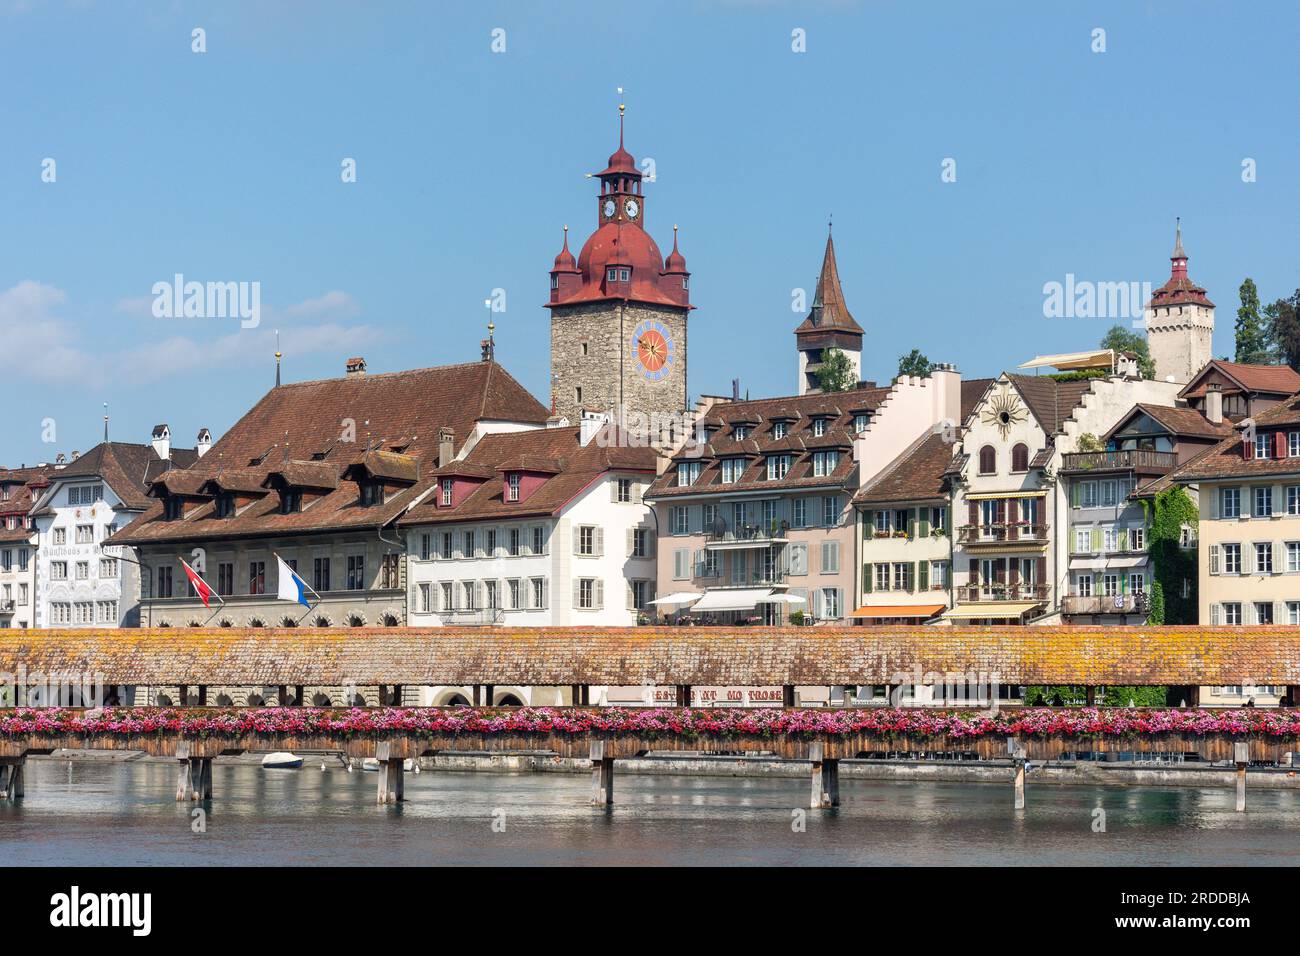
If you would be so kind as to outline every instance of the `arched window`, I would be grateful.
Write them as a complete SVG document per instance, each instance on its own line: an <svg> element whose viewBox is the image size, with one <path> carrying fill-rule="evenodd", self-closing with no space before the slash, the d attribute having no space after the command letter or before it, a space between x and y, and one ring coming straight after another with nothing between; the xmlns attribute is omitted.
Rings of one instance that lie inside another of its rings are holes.
<svg viewBox="0 0 1300 956"><path fill-rule="evenodd" d="M993 474L996 470L996 452L992 445L986 445L981 448L979 455L979 474Z"/></svg>
<svg viewBox="0 0 1300 956"><path fill-rule="evenodd" d="M1012 463L1011 467L1013 472L1023 472L1028 471L1028 447L1023 443L1017 443L1012 450Z"/></svg>

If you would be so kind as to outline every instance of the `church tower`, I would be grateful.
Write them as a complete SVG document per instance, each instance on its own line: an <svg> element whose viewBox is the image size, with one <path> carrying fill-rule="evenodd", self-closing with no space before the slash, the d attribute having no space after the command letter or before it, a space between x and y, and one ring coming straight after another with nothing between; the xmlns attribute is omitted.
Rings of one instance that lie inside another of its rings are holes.
<svg viewBox="0 0 1300 956"><path fill-rule="evenodd" d="M849 359L853 368L853 385L860 379L863 330L856 322L847 308L840 283L832 236L828 228L828 236L822 265L810 313L795 330L799 361L797 391L801 394L820 391L818 376L826 351L838 347Z"/></svg>
<svg viewBox="0 0 1300 956"><path fill-rule="evenodd" d="M1211 360L1215 305L1206 297L1206 291L1188 278L1188 257L1182 246L1180 221L1176 227L1176 242L1171 258L1171 276L1164 286L1154 292L1145 310L1145 320L1150 354L1159 380L1186 384Z"/></svg>
<svg viewBox="0 0 1300 956"><path fill-rule="evenodd" d="M647 213L642 174L623 144L623 106L619 107L619 147L598 175L597 226L575 259L569 248L566 226L564 243L550 273L552 401L557 412L577 424L583 407L646 416L678 415L687 408L687 320L689 313L689 272L678 248L676 226L672 251L665 260L645 227Z"/></svg>

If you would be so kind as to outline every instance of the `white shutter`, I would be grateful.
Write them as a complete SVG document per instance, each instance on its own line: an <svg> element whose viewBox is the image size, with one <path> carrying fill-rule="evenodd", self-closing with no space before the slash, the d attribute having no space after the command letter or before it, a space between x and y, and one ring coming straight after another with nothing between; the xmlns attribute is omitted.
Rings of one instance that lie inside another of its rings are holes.
<svg viewBox="0 0 1300 956"><path fill-rule="evenodd" d="M580 555L581 532L582 532L581 526L573 526L571 534L572 544L572 553L575 555Z"/></svg>
<svg viewBox="0 0 1300 956"><path fill-rule="evenodd" d="M629 610L635 610L635 596L633 584L632 580L626 580L626 608Z"/></svg>
<svg viewBox="0 0 1300 956"><path fill-rule="evenodd" d="M634 552L636 528L627 528L625 553L627 557L633 556Z"/></svg>
<svg viewBox="0 0 1300 956"><path fill-rule="evenodd" d="M646 528L646 539L647 557L653 558L657 556L657 536L652 528Z"/></svg>
<svg viewBox="0 0 1300 956"><path fill-rule="evenodd" d="M1222 620L1221 605L1216 603L1210 605L1210 622L1212 625L1216 625L1220 624Z"/></svg>
<svg viewBox="0 0 1300 956"><path fill-rule="evenodd" d="M581 583L580 579L575 578L573 582L572 603L572 607L576 609L581 607L580 600L580 595Z"/></svg>
<svg viewBox="0 0 1300 956"><path fill-rule="evenodd" d="M603 592L604 584L603 579L598 578L593 581L593 604L596 609L603 609L604 605L604 596Z"/></svg>
<svg viewBox="0 0 1300 956"><path fill-rule="evenodd" d="M814 617L821 618L822 614L822 595L820 589L813 589L811 594L812 600L812 612Z"/></svg>
<svg viewBox="0 0 1300 956"><path fill-rule="evenodd" d="M1213 519L1218 519L1220 516L1220 504L1222 493L1222 488L1211 487L1207 489L1209 500L1209 516Z"/></svg>
<svg viewBox="0 0 1300 956"><path fill-rule="evenodd" d="M1253 543L1243 543L1240 547L1241 563L1241 574L1244 576L1252 573L1254 566L1254 548Z"/></svg>
<svg viewBox="0 0 1300 956"><path fill-rule="evenodd" d="M632 502L636 504L643 504L643 486L641 482L634 480L631 485L631 490Z"/></svg>
<svg viewBox="0 0 1300 956"><path fill-rule="evenodd" d="M604 552L604 529L601 525L594 528L594 554L597 556L603 556Z"/></svg>
<svg viewBox="0 0 1300 956"><path fill-rule="evenodd" d="M1217 576L1220 572L1220 547L1216 544L1211 544L1208 550L1208 574Z"/></svg>
<svg viewBox="0 0 1300 956"><path fill-rule="evenodd" d="M610 490L610 502L618 502L618 497L619 479L612 475L606 480Z"/></svg>
<svg viewBox="0 0 1300 956"><path fill-rule="evenodd" d="M702 523L702 514L700 506L687 506L688 518L688 525L690 533L697 534L703 530Z"/></svg>

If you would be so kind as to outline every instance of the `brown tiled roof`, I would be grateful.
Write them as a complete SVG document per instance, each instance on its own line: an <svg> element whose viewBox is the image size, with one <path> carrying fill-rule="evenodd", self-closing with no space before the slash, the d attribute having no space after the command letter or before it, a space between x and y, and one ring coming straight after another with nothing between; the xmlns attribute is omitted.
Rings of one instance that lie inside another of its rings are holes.
<svg viewBox="0 0 1300 956"><path fill-rule="evenodd" d="M848 310L840 282L832 237L828 235L823 262L816 287L812 308L809 315L796 329L796 335L814 332L839 331L860 335L864 332Z"/></svg>
<svg viewBox="0 0 1300 956"><path fill-rule="evenodd" d="M947 493L945 474L952 461L954 444L946 440L941 432L928 429L923 435L878 476L865 486L854 498L855 503L862 505L888 502L919 501L945 497Z"/></svg>
<svg viewBox="0 0 1300 956"><path fill-rule="evenodd" d="M657 454L649 447L602 447L600 436L580 445L581 427L565 427L486 435L467 455L465 463L492 475L456 507L437 507L436 495L425 499L398 522L402 526L555 514L601 475L612 470L637 472L653 475ZM551 474L521 502L506 502L503 497L504 483L498 472L508 470L523 470ZM454 473L463 474L465 469L457 469Z"/></svg>
<svg viewBox="0 0 1300 956"><path fill-rule="evenodd" d="M277 478L288 488L333 490L338 487L340 477L338 463L326 461L311 461L291 460L282 463L270 469L262 485L268 487L271 480Z"/></svg>
<svg viewBox="0 0 1300 956"><path fill-rule="evenodd" d="M1300 473L1300 459L1292 458L1243 459L1242 454L1242 435L1234 429L1234 434L1174 471L1172 478L1179 482L1194 482L1200 479L1284 475ZM1300 395L1295 395L1255 417L1254 422L1258 430L1268 430L1280 427L1300 425Z"/></svg>
<svg viewBox="0 0 1300 956"><path fill-rule="evenodd" d="M410 454L379 450L373 450L366 453L359 464L374 478L414 484L420 478L420 459Z"/></svg>
<svg viewBox="0 0 1300 956"><path fill-rule="evenodd" d="M978 379L962 380L961 385L961 396L960 400L961 406L961 420L958 424L963 424L970 416L988 388L996 380L991 378L976 378Z"/></svg>
<svg viewBox="0 0 1300 956"><path fill-rule="evenodd" d="M0 500L0 543L25 542L31 538L33 531L24 526L27 517L44 488L48 486L50 475L54 473L54 467L48 465L26 468L0 468L0 484L9 485L10 495L8 499ZM10 515L18 518L17 527L10 531L7 526Z"/></svg>
<svg viewBox="0 0 1300 956"><path fill-rule="evenodd" d="M1300 392L1300 374L1287 365L1272 365L1229 362L1224 360L1211 360L1178 395L1182 398L1202 397L1206 392L1206 380L1216 370L1232 382L1237 384L1242 391L1275 395L1290 395Z"/></svg>
<svg viewBox="0 0 1300 956"><path fill-rule="evenodd" d="M99 478L118 496L129 510L144 510L150 507L148 492L151 482L170 469L188 468L198 460L197 450L171 447L169 460L160 459L151 444L112 442L102 442L65 466L52 472L52 480Z"/></svg>
<svg viewBox="0 0 1300 956"><path fill-rule="evenodd" d="M1008 378L1016 388L1046 434L1050 436L1060 431L1064 422L1081 402L1082 398L1092 388L1089 380L1074 380L1058 381L1050 376L1031 376L1008 373Z"/></svg>
<svg viewBox="0 0 1300 956"><path fill-rule="evenodd" d="M476 362L391 373L358 375L283 385L270 390L214 445L195 468L224 486L237 484L240 491L260 490L271 472L282 469L288 447L290 461L321 457L310 465L341 471L366 460L366 449L405 447L405 456L430 466L437 460L440 428L452 428L457 443L463 443L479 420L513 421L542 425L550 412L495 362ZM218 518L211 502L181 520L163 521L161 501L115 536L112 543L140 544L332 531L383 526L392 521L432 485L428 466L418 482L390 493L383 503L361 507L359 483L346 479L302 510L281 515L279 491L272 490L231 518Z"/></svg>
<svg viewBox="0 0 1300 956"><path fill-rule="evenodd" d="M1233 432L1232 424L1227 421L1216 424L1209 421L1201 411L1185 407L1174 407L1137 403L1132 410L1102 437L1104 441L1117 433L1139 412L1145 414L1175 436L1222 439L1230 436Z"/></svg>
<svg viewBox="0 0 1300 956"><path fill-rule="evenodd" d="M797 627L637 627L221 628L0 630L0 672L93 673L106 684L339 685L342 674L358 684L449 685L563 685L577 681L611 685L673 684L754 686L888 683L901 671L991 673L1012 684L1141 685L1229 684L1247 674L1262 684L1300 684L1300 633L1293 627L1061 625L1049 627L983 626Z"/></svg>
<svg viewBox="0 0 1300 956"><path fill-rule="evenodd" d="M748 490L780 491L824 487L842 487L855 465L847 449L832 476L814 477L812 462L813 447L849 447L852 443L853 408L876 409L889 394L890 388L874 387L836 393L816 393L720 404L712 407L706 424L724 429L708 445L684 448L673 457L675 462L701 460L704 465L701 477L690 486L677 487L675 467L670 468L654 482L647 496L668 497L714 492L732 492ZM738 482L721 485L719 458L743 456L754 457ZM791 467L784 480L765 481L765 454L787 453L792 455ZM748 438L738 442L731 440L729 426L735 421L761 420ZM773 437L773 419L788 421L787 437L778 439ZM827 436L812 435L815 419L827 417Z"/></svg>
<svg viewBox="0 0 1300 956"><path fill-rule="evenodd" d="M208 481L207 475L187 469L172 468L153 480L150 486L150 493L156 495L160 490L171 494L195 496L209 494L204 487Z"/></svg>

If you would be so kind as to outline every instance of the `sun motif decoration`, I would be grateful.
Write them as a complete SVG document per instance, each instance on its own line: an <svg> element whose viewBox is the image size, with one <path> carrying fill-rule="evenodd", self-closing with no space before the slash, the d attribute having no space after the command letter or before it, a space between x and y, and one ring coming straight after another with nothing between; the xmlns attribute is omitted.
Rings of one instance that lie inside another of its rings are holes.
<svg viewBox="0 0 1300 956"><path fill-rule="evenodd" d="M986 404L981 416L981 421L987 425L996 426L1002 439L1007 438L1013 425L1026 420L1028 411L1014 392L1004 386L1001 390L992 396Z"/></svg>
<svg viewBox="0 0 1300 956"><path fill-rule="evenodd" d="M631 340L631 353L647 380L657 382L670 374L675 360L674 345L669 330L660 322L653 320L645 320L638 325L633 332Z"/></svg>

